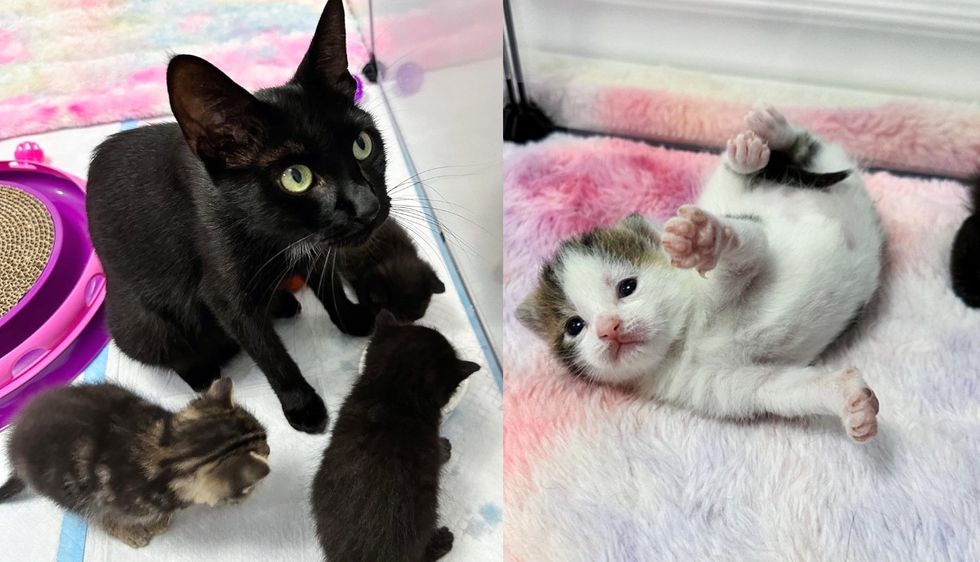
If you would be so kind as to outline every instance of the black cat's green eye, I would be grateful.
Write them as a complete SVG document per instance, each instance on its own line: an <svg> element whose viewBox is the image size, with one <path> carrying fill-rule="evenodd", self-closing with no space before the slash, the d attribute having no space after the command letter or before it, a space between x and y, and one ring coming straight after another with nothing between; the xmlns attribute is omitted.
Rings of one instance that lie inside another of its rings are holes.
<svg viewBox="0 0 980 562"><path fill-rule="evenodd" d="M306 165L294 165L287 168L281 175L280 180L281 187L287 192L296 194L305 192L310 188L313 182L313 173Z"/></svg>
<svg viewBox="0 0 980 562"><path fill-rule="evenodd" d="M585 321L581 318L577 316L574 316L567 321L565 327L565 331L568 335L572 336L576 336L584 329L585 325Z"/></svg>
<svg viewBox="0 0 980 562"><path fill-rule="evenodd" d="M371 155L373 148L371 137L366 131L362 131L355 140L353 144L353 155L358 160L365 160Z"/></svg>

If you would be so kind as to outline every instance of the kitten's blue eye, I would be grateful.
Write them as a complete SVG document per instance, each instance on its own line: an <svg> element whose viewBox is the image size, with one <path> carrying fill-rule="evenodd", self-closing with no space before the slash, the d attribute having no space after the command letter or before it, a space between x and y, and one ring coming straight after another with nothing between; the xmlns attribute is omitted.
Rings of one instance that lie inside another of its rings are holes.
<svg viewBox="0 0 980 562"><path fill-rule="evenodd" d="M370 135L366 131L362 131L355 140L353 144L353 155L358 160L364 160L371 155L373 147Z"/></svg>
<svg viewBox="0 0 980 562"><path fill-rule="evenodd" d="M565 326L565 330L567 334L573 336L577 336L584 328L586 324L584 320L578 316L574 316L567 321Z"/></svg>
<svg viewBox="0 0 980 562"><path fill-rule="evenodd" d="M295 165L287 168L280 177L280 184L283 189L289 193L297 194L302 193L309 189L313 182L313 173L306 165Z"/></svg>
<svg viewBox="0 0 980 562"><path fill-rule="evenodd" d="M636 278L628 278L619 282L617 286L617 293L620 299L628 296L632 294L635 290L637 286L637 282Z"/></svg>

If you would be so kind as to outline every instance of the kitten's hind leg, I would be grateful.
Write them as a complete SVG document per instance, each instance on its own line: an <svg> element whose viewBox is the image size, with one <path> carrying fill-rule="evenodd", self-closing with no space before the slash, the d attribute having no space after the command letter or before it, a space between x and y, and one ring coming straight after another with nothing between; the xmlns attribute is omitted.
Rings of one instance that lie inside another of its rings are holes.
<svg viewBox="0 0 980 562"><path fill-rule="evenodd" d="M789 123L785 117L772 106L760 104L753 108L745 117L745 123L753 133L766 142L772 150L789 151L794 144L805 131Z"/></svg>
<svg viewBox="0 0 980 562"><path fill-rule="evenodd" d="M452 550L454 539L453 533L446 527L441 527L434 532L427 545L421 562L433 562L443 557Z"/></svg>
<svg viewBox="0 0 980 562"><path fill-rule="evenodd" d="M766 413L787 417L798 417L818 415L829 415L839 418L849 436L856 442L863 443L873 438L877 431L878 400L855 368L848 369L838 372L827 372L815 367L793 367L782 365L757 365L734 368L721 361L714 365L700 365L689 370L692 377L702 381L705 387L694 396L674 396L675 400L687 404L704 413L723 417L744 418Z"/></svg>

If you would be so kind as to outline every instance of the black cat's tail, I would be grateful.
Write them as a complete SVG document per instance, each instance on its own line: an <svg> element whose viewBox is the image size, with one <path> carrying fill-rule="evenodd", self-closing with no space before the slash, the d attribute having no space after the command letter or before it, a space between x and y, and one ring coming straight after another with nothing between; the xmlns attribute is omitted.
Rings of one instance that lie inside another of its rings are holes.
<svg viewBox="0 0 980 562"><path fill-rule="evenodd" d="M22 492L26 487L26 483L16 475L12 475L0 488L0 503L1 503L10 499Z"/></svg>

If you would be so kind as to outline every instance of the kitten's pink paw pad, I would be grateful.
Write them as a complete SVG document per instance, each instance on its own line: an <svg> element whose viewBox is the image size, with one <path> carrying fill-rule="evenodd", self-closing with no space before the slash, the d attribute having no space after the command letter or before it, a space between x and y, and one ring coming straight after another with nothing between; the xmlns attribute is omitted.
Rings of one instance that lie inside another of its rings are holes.
<svg viewBox="0 0 980 562"><path fill-rule="evenodd" d="M674 267L685 269L695 268L702 274L713 269L716 265L722 246L734 236L732 230L722 224L713 216L699 208L691 205L684 205L678 211L677 215L666 223L661 241L661 245L670 257Z"/></svg>
<svg viewBox="0 0 980 562"><path fill-rule="evenodd" d="M796 139L797 135L792 126L780 112L771 106L760 104L753 108L745 117L745 123L751 131L767 142L769 146L776 150L784 150L789 148Z"/></svg>
<svg viewBox="0 0 980 562"><path fill-rule="evenodd" d="M770 150L765 140L752 131L747 131L737 135L728 141L727 146L728 166L738 174L751 174L763 168L769 162Z"/></svg>
<svg viewBox="0 0 980 562"><path fill-rule="evenodd" d="M879 402L873 390L867 386L856 369L848 369L843 373L845 394L845 408L841 418L849 435L855 442L862 443L867 442L877 434L877 421L876 417L879 410Z"/></svg>

